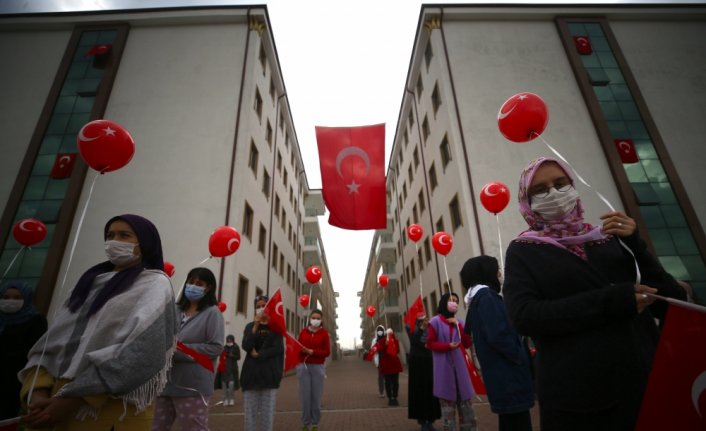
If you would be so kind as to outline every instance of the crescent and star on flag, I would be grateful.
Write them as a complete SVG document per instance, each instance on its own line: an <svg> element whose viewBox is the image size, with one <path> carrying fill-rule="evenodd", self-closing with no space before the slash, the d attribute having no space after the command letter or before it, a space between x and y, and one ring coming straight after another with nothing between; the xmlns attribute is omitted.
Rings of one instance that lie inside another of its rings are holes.
<svg viewBox="0 0 706 431"><path fill-rule="evenodd" d="M336 170L339 176L343 178L341 170L341 164L347 157L356 156L360 157L365 162L365 176L369 175L370 167L370 160L367 152L358 147L353 146L342 149L336 157ZM350 184L347 184L349 194L355 193L359 193L359 189L361 185L355 182L355 179L352 179Z"/></svg>

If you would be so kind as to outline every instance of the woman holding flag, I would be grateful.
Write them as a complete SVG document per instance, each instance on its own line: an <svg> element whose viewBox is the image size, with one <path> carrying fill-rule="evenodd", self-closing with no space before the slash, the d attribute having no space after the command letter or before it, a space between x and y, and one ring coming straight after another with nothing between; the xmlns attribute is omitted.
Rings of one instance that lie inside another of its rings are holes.
<svg viewBox="0 0 706 431"><path fill-rule="evenodd" d="M584 222L582 204L567 165L555 159L541 157L528 165L521 174L518 197L520 211L530 228L510 243L507 252L504 291L510 317L519 333L533 337L537 350L537 386L542 430L623 430L634 429L659 334L653 317L663 318L667 303L654 303L653 293L683 299L684 292L648 251L644 242L639 238L635 221L624 213L615 211L601 216L602 226L593 226Z"/></svg>
<svg viewBox="0 0 706 431"><path fill-rule="evenodd" d="M255 313L254 320L245 326L241 346L246 355L243 364L240 381L243 392L245 431L254 431L258 429L258 421L260 425L259 431L272 431L273 425L277 391L283 375L284 359L284 345L283 338L284 328L280 328L280 323L272 325L278 316L271 316L265 309L269 305L267 296L261 295L255 298ZM281 302L281 298L274 303L275 314L277 307ZM274 295L278 296L279 291Z"/></svg>
<svg viewBox="0 0 706 431"><path fill-rule="evenodd" d="M330 354L330 339L328 331L322 327L322 310L315 309L310 313L309 325L300 332L298 341L302 348L299 356L300 364L295 367L299 383L299 394L302 407L302 413L301 417L303 425L302 430L308 430L311 425L311 431L317 431L321 415L320 407L325 375L325 368L324 363Z"/></svg>
<svg viewBox="0 0 706 431"><path fill-rule="evenodd" d="M216 291L216 280L214 274L208 268L195 268L189 271L182 294L178 300L177 306L180 312L181 321L177 338L177 351L174 355L172 368L167 386L157 400L152 431L169 431L175 419L179 422L181 429L196 430L208 430L208 401L214 390L214 371L217 360L223 348L224 330L224 320L217 306Z"/></svg>
<svg viewBox="0 0 706 431"><path fill-rule="evenodd" d="M456 431L456 411L458 410L460 431L477 431L477 423L471 400L474 393L469 373L462 350L471 346L471 338L464 333L463 324L455 315L458 310L459 298L455 293L446 293L441 296L436 315L429 322L427 338L427 346L432 352L434 369L433 374L434 378L433 393L440 401L443 427L443 431Z"/></svg>

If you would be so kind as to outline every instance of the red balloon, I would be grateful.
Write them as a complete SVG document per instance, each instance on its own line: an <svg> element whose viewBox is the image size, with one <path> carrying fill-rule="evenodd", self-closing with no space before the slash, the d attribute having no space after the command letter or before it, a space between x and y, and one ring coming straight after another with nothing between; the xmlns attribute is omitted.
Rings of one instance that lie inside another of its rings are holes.
<svg viewBox="0 0 706 431"><path fill-rule="evenodd" d="M501 107L497 115L498 125L501 133L508 139L514 142L519 143L527 142L535 138L541 134L547 126L548 120L548 112L546 104L538 95L527 92L512 95Z"/></svg>
<svg viewBox="0 0 706 431"><path fill-rule="evenodd" d="M432 246L439 254L446 255L450 252L453 246L453 237L449 234L442 231L435 234L432 239Z"/></svg>
<svg viewBox="0 0 706 431"><path fill-rule="evenodd" d="M483 186L480 195L480 200L485 209L492 213L496 214L502 211L508 205L510 198L509 188L503 182L491 182Z"/></svg>
<svg viewBox="0 0 706 431"><path fill-rule="evenodd" d="M408 238L414 242L416 242L420 240L423 234L423 230L421 226L417 224L412 224L407 228L407 232Z"/></svg>
<svg viewBox="0 0 706 431"><path fill-rule="evenodd" d="M302 294L299 298L299 302L301 306L305 308L308 307L310 302L310 298L308 294Z"/></svg>
<svg viewBox="0 0 706 431"><path fill-rule="evenodd" d="M164 261L164 271L169 277L173 277L173 276L175 273L175 269L174 265L170 262L168 261Z"/></svg>
<svg viewBox="0 0 706 431"><path fill-rule="evenodd" d="M135 142L127 130L117 123L107 120L94 120L83 126L79 132L77 138L78 151L85 162L93 169L101 173L114 171L123 167L129 163L135 153Z"/></svg>
<svg viewBox="0 0 706 431"><path fill-rule="evenodd" d="M218 305L218 307L221 313L225 312L227 308L227 304L223 302L219 302Z"/></svg>
<svg viewBox="0 0 706 431"><path fill-rule="evenodd" d="M236 229L230 226L221 226L214 230L209 239L208 245L211 256L216 257L226 257L236 252L240 245L240 235Z"/></svg>
<svg viewBox="0 0 706 431"><path fill-rule="evenodd" d="M47 235L47 229L45 225L42 221L32 218L26 218L28 219L23 219L16 222L13 228L13 236L17 242L25 246L30 247L39 243L44 240Z"/></svg>
<svg viewBox="0 0 706 431"><path fill-rule="evenodd" d="M373 317L376 313L376 307L371 305L370 305L366 307L366 314L371 317Z"/></svg>
<svg viewBox="0 0 706 431"><path fill-rule="evenodd" d="M315 284L318 283L321 278L322 274L320 269L316 266L312 266L307 269L306 276L307 281L311 284Z"/></svg>
<svg viewBox="0 0 706 431"><path fill-rule="evenodd" d="M389 282L389 278L388 275L384 274L383 274L379 276L379 283L382 287L386 287L387 286Z"/></svg>

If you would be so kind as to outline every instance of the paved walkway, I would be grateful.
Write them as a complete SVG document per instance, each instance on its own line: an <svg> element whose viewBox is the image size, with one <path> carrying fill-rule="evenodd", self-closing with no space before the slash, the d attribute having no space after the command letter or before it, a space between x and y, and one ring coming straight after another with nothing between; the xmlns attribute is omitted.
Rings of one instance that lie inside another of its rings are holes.
<svg viewBox="0 0 706 431"><path fill-rule="evenodd" d="M327 370L322 407L322 420L319 428L323 431L329 430L344 431L391 430L412 431L420 429L416 422L407 418L407 403L408 381L406 373L400 374L400 407L387 407L387 399L378 398L376 371L372 363L364 361L357 357L345 357L341 360L331 362ZM275 430L300 430L300 409L298 397L298 384L296 376L292 374L285 377L279 390L275 419ZM209 422L210 429L216 431L239 431L244 429L243 417L242 392L237 392L235 406L224 408L220 402L223 394L218 390L211 400L212 405ZM497 416L491 412L487 400L474 401L474 407L478 420L480 430L497 430ZM532 411L534 430L540 429L536 406ZM441 424L438 420L434 426L441 431Z"/></svg>

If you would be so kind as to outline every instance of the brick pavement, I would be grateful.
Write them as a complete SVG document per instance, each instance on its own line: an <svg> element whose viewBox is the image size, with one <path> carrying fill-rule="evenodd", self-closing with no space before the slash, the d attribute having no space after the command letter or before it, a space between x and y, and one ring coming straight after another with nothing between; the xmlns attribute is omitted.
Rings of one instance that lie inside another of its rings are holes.
<svg viewBox="0 0 706 431"><path fill-rule="evenodd" d="M373 430L394 430L409 431L420 430L416 422L407 418L407 401L408 381L406 373L400 374L400 407L387 407L387 399L379 398L377 394L377 382L376 371L373 365L358 358L349 356L337 361L333 361L328 365L322 407L322 420L319 427L321 431L330 430L354 431ZM300 430L300 423L298 393L298 384L295 374L284 376L278 395L274 430ZM214 431L239 431L244 429L243 417L242 392L237 392L235 406L229 407L214 405L222 399L222 392L218 390L211 400L212 405L209 421L210 429ZM480 430L497 430L497 416L491 413L488 403L484 400L473 402L478 419ZM536 406L532 412L534 429L539 430ZM439 420L434 424L439 431L442 427Z"/></svg>

